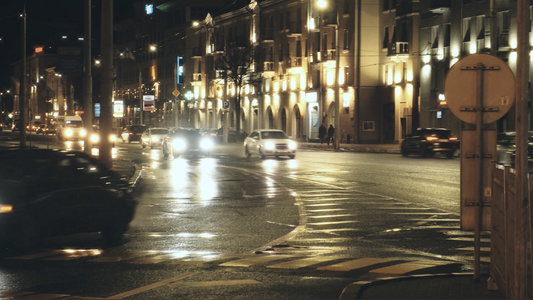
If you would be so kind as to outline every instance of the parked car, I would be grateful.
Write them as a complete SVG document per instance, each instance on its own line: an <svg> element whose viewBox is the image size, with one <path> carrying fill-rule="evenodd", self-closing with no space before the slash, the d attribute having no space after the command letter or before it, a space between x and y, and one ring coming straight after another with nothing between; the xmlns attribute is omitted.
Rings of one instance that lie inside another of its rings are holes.
<svg viewBox="0 0 533 300"><path fill-rule="evenodd" d="M70 152L48 149L0 150L0 224L0 244L5 247L21 250L29 250L48 237L84 233L100 233L107 242L114 243L118 242L127 230L130 222L133 219L137 204L133 197L131 185L117 173L108 168L98 160L83 152Z"/></svg>
<svg viewBox="0 0 533 300"><path fill-rule="evenodd" d="M268 156L287 156L291 159L295 157L297 148L297 143L288 137L282 130L268 129L261 130L254 130L244 141L244 148L245 156L250 158L251 154L256 154L262 159Z"/></svg>
<svg viewBox="0 0 533 300"><path fill-rule="evenodd" d="M145 132L148 127L148 126L140 124L133 124L135 125L130 125L126 126L121 134L122 141L125 143L130 143L133 141L140 141L141 139L141 135Z"/></svg>
<svg viewBox="0 0 533 300"><path fill-rule="evenodd" d="M401 152L403 156L413 153L423 156L432 155L438 153L445 154L447 157L452 158L456 150L459 150L459 141L457 137L453 135L450 130L443 128L418 128L414 134L403 139L401 143Z"/></svg>
<svg viewBox="0 0 533 300"><path fill-rule="evenodd" d="M214 142L212 137L208 135L206 136L202 135L200 130L196 129L185 129L181 128L172 130L168 136L163 141L162 148L164 157L168 157L171 153L175 157L182 155L190 154L195 156L199 155L206 156L210 155L214 147Z"/></svg>
<svg viewBox="0 0 533 300"><path fill-rule="evenodd" d="M166 138L169 133L169 129L167 128L149 128L142 134L141 139L141 144L142 148L149 146L150 148L161 147L162 143L162 141Z"/></svg>

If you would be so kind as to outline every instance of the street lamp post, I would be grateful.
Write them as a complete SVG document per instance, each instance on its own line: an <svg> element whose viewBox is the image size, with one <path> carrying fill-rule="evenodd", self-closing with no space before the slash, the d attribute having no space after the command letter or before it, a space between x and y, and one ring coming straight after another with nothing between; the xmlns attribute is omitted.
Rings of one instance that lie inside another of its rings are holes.
<svg viewBox="0 0 533 300"><path fill-rule="evenodd" d="M339 37L339 14L337 5L334 6L335 12L336 19L335 28L335 63L334 86L334 94L335 124L334 126L335 128L333 144L335 150L338 151L340 147L341 129L341 124L340 120L341 116L340 109L339 73L340 67L340 60ZM317 3L318 7L324 9L327 5L327 0L318 0Z"/></svg>

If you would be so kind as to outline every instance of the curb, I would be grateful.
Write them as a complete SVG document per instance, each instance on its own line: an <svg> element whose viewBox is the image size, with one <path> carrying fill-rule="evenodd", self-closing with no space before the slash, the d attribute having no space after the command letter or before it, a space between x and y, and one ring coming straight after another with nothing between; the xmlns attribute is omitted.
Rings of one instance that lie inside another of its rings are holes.
<svg viewBox="0 0 533 300"><path fill-rule="evenodd" d="M370 287L389 283L393 282L411 280L415 280L423 278L439 278L448 277L465 276L472 277L474 273L442 273L438 274L419 274L407 276L393 277L386 277L374 280L358 281L352 283L345 287L339 296L339 300L356 299L360 299L366 289L370 288Z"/></svg>

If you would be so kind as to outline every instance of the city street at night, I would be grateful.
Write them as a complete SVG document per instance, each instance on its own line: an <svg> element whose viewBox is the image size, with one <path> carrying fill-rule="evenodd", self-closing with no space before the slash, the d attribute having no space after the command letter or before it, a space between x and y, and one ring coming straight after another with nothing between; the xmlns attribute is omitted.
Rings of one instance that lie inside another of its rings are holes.
<svg viewBox="0 0 533 300"><path fill-rule="evenodd" d="M30 294L39 299L53 295L117 299L178 299L182 298L249 299L281 298L286 299L338 299L346 286L355 281L405 275L472 272L473 233L459 230L459 159L442 157L425 158L383 153L336 152L325 149L301 149L294 159L283 158L273 159L246 158L241 144L218 145L210 157L181 156L164 158L160 148L142 149L139 143L125 143L117 142L115 164L131 164L143 172L135 190L139 206L131 227L120 246L105 246L97 234L76 235L49 239L38 249L27 254L5 254L1 261L2 295L21 298ZM64 148L65 142L58 142L55 136L30 135L34 147ZM16 136L3 132L2 146L16 146ZM483 273L488 273L488 250L482 256ZM489 235L483 235L484 247L489 247ZM131 176L134 171L123 171Z"/></svg>

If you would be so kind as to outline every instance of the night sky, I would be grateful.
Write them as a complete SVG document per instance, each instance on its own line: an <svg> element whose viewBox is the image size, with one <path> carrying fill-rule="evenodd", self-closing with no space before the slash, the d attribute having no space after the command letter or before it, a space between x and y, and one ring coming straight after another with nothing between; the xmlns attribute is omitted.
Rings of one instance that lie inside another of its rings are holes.
<svg viewBox="0 0 533 300"><path fill-rule="evenodd" d="M24 5L26 5L27 25L26 35L28 54L32 54L34 45L55 45L60 39L63 34L74 37L83 36L84 30L83 18L85 1L81 0L0 0L0 36L2 40L0 44L0 91L9 88L9 78L11 74L10 63L21 59L22 47L22 20L19 16L23 11ZM115 19L124 18L132 14L132 4L138 0L114 0L114 7ZM93 40L99 39L98 32L101 0L92 0L93 34Z"/></svg>

